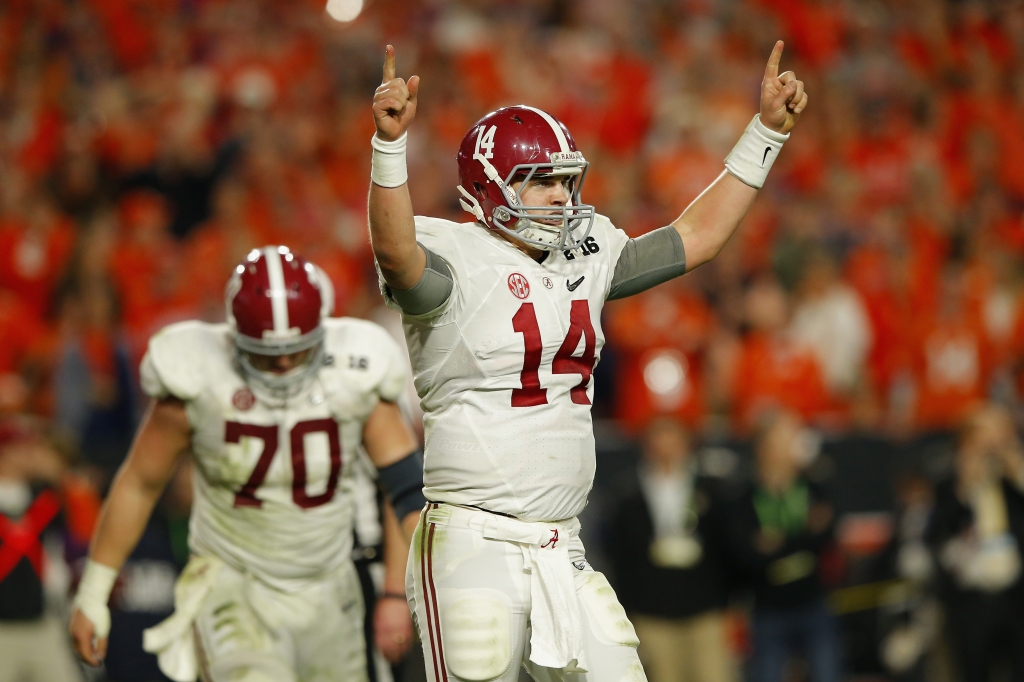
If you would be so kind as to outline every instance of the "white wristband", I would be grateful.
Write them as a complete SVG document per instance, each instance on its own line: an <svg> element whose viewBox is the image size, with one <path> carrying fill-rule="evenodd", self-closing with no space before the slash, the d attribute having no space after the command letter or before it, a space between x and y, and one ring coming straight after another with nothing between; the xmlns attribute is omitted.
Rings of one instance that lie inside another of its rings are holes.
<svg viewBox="0 0 1024 682"><path fill-rule="evenodd" d="M769 172L785 141L789 139L790 134L782 134L772 130L763 125L758 114L750 122L741 137L725 160L726 169L734 176L749 186L759 189L763 186Z"/></svg>
<svg viewBox="0 0 1024 682"><path fill-rule="evenodd" d="M110 614L108 606L108 602L119 572L114 569L91 560L87 560L74 602L74 606L78 608L94 625L94 636L99 639L107 637L110 630Z"/></svg>
<svg viewBox="0 0 1024 682"><path fill-rule="evenodd" d="M408 179L406 161L407 131L394 141L385 141L374 135L370 142L373 148L371 168L371 180L379 186L390 188L398 187L406 183Z"/></svg>

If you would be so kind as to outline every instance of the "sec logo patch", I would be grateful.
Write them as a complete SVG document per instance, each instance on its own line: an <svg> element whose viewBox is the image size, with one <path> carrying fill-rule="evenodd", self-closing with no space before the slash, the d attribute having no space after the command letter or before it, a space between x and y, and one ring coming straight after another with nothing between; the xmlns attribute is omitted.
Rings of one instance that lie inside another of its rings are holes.
<svg viewBox="0 0 1024 682"><path fill-rule="evenodd" d="M256 399L251 390L247 387L245 387L236 391L232 398L232 403L235 408L241 411L245 411L250 409L255 405Z"/></svg>
<svg viewBox="0 0 1024 682"><path fill-rule="evenodd" d="M508 279L508 286L513 295L520 299L526 299L530 293L530 286L525 276L519 273L512 273Z"/></svg>

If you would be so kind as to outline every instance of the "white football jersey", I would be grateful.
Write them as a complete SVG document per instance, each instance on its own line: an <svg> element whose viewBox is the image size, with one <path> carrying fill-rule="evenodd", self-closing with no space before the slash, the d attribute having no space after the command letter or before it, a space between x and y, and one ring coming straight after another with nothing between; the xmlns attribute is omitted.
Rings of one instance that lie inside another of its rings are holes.
<svg viewBox="0 0 1024 682"><path fill-rule="evenodd" d="M603 216L597 216L584 253L550 252L540 264L482 225L416 217L417 240L448 262L456 280L447 304L425 315L403 317L415 382L425 416L425 495L431 501L474 506L526 520L563 520L575 516L584 508L595 470L595 448L591 415L592 373L604 344L601 315L617 260L629 237Z"/></svg>
<svg viewBox="0 0 1024 682"><path fill-rule="evenodd" d="M407 374L400 349L384 330L371 322L345 318L325 320L325 352L331 359L299 395L276 404L248 386L234 363L234 344L227 325L187 322L169 326L152 337L141 367L142 388L152 397L174 396L184 401L192 430L192 449L197 471L190 529L190 546L194 553L214 556L281 589L300 589L304 582L328 573L350 558L352 546L352 482L365 421L380 400L396 401L404 388Z"/></svg>

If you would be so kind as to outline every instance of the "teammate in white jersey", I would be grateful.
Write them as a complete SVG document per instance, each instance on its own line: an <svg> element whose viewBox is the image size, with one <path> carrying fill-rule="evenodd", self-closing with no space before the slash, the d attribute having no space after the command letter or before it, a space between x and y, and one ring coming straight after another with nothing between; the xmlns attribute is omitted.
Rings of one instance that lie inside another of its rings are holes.
<svg viewBox="0 0 1024 682"><path fill-rule="evenodd" d="M769 59L762 85L760 110L726 160L724 172L670 225L633 240L580 200L587 163L566 127L545 112L526 106L505 107L484 117L467 132L458 154L461 202L474 221L464 224L414 216L406 181L405 150L407 130L416 113L419 78L396 79L393 48L387 46L383 81L374 98L375 137L369 203L371 239L387 302L402 311L415 380L425 414L425 494L430 503L414 538L406 588L424 646L430 680L516 680L520 661L537 680L643 680L634 631L606 580L586 564L575 517L583 508L593 481L595 453L591 419L592 373L604 342L600 317L604 301L637 293L712 260L738 226L808 101L803 84L792 72L778 73L783 46L780 40Z"/></svg>
<svg viewBox="0 0 1024 682"><path fill-rule="evenodd" d="M423 504L421 462L415 437L395 404L406 378L402 353L383 328L362 320L328 317L333 308L333 291L322 271L282 246L253 250L232 276L226 289L227 324L185 322L165 328L151 339L140 369L143 388L153 399L126 462L118 473L104 507L76 601L70 629L82 659L95 666L103 656L109 625L107 603L117 572L138 541L154 505L182 456L191 452L196 465L194 505L190 522L191 559L176 587L175 615L145 633L144 648L157 654L162 669L171 679L216 682L358 681L367 679L361 592L352 561L354 464L362 445L379 472L379 480L411 535Z"/></svg>

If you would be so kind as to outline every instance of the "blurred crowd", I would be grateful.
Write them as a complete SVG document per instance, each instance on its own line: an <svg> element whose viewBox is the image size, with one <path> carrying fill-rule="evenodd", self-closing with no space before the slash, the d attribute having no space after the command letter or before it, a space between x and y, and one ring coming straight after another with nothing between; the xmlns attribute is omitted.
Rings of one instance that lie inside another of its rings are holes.
<svg viewBox="0 0 1024 682"><path fill-rule="evenodd" d="M410 188L417 213L461 220L454 155L465 131L479 116L503 104L529 103L566 122L591 165L582 196L634 237L671 221L723 169L723 159L755 111L765 61L777 37L786 40L783 66L806 82L810 105L738 234L717 260L684 278L605 308L606 349L597 373L595 414L629 437L648 438L650 424L672 423L698 439L761 439L767 414L781 414L832 439L866 433L893 443L967 428L983 402L1002 405L1011 431L1024 400L1024 5L1005 0L372 0L350 24L331 20L318 0L5 0L0 8L0 479L49 484L64 502L66 557L80 557L101 495L127 450L141 407L135 374L148 337L166 323L188 318L223 320L223 286L232 267L254 246L282 242L325 268L337 289L337 314L374 317L382 313L365 221L371 135L370 96L379 81L384 43L396 44L400 76L421 75L420 108L410 139ZM779 532L828 533L811 485L737 512L740 524L764 524L759 512L783 515ZM171 567L184 546L180 520L188 505L171 499L161 532L170 539L159 558ZM9 449L46 440L46 465L4 464ZM19 519L33 500L0 488L0 508ZM726 547L729 566L761 566L758 549ZM753 642L788 641L783 623L767 622ZM932 482L912 478L905 488L934 497ZM687 553L676 538L655 552ZM806 511L800 523L786 516L791 505ZM826 618L812 599L806 618ZM969 513L948 527L972 528ZM142 571L150 587L168 580Z"/></svg>
<svg viewBox="0 0 1024 682"><path fill-rule="evenodd" d="M338 288L339 314L367 315L380 303L365 230L370 94L378 82L383 42L398 45L400 73L422 75L422 104L411 142L411 190L418 213L462 220L453 154L472 121L493 107L523 101L550 111L567 123L592 164L583 196L633 236L668 223L722 170L722 160L754 111L765 56L778 35L787 40L783 66L799 73L814 101L735 240L716 262L677 282L607 308L608 347L597 410L634 430L656 415L676 415L699 432L746 432L765 405L783 405L829 431L869 430L898 436L952 427L985 396L1015 405L1024 386L1024 332L1019 261L1024 250L1024 10L1010 2L788 0L784 1L375 1L350 25L329 20L320 2L65 0L12 0L0 9L0 378L2 409L51 415L87 450L116 450L135 410L131 373L150 333L181 318L221 319L224 276L251 246L282 241L327 269Z"/></svg>
<svg viewBox="0 0 1024 682"><path fill-rule="evenodd" d="M901 682L983 682L1024 680L1024 449L1006 406L987 403L971 412L931 469L911 466L898 471L893 500L885 514L854 513L838 504L837 488L852 484L837 474L837 454L821 448L796 412L775 410L762 413L753 428L752 455L744 472L735 460L723 466L721 448L701 447L678 420L655 419L645 432L639 465L623 475L608 516L605 546L621 602L631 616L640 640L639 652L651 682L756 682L870 680Z"/></svg>

